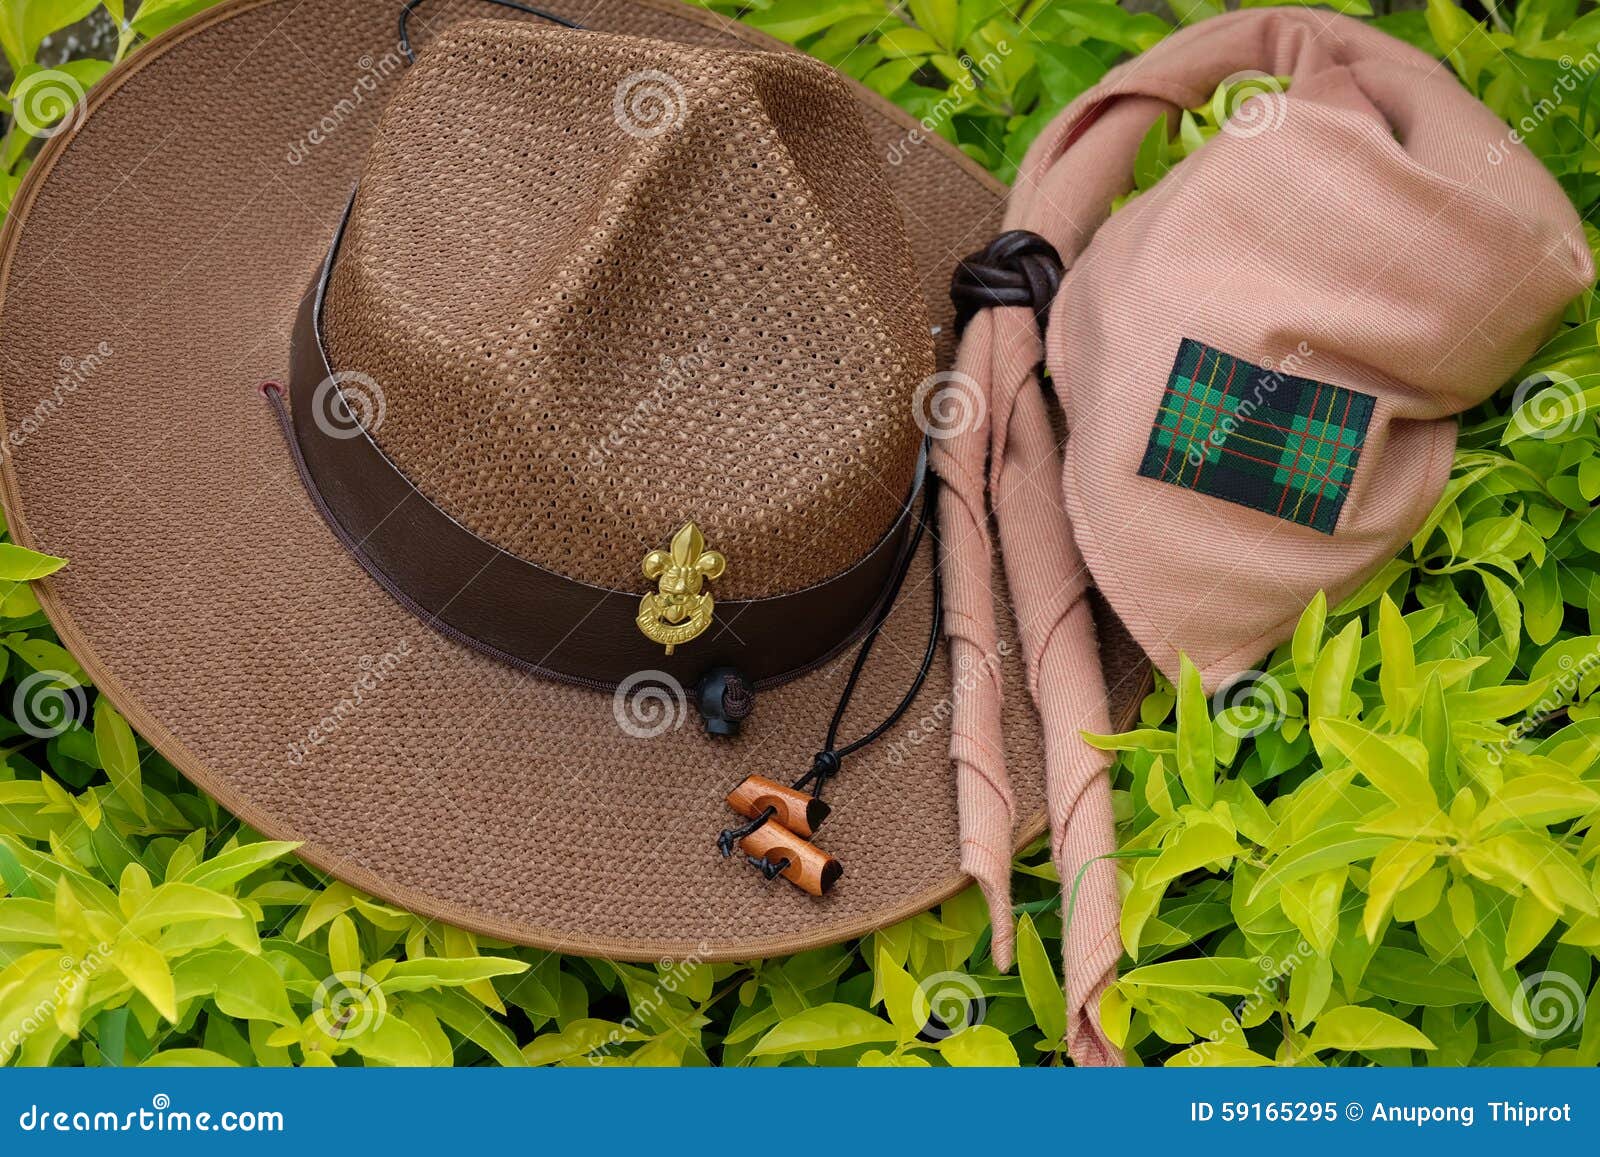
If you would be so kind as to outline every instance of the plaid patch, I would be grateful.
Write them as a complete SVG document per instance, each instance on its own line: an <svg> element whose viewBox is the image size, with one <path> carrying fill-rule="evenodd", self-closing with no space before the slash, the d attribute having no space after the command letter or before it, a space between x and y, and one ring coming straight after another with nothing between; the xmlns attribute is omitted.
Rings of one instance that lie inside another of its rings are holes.
<svg viewBox="0 0 1600 1157"><path fill-rule="evenodd" d="M1183 340L1138 474L1259 510L1331 535L1349 491L1375 403L1374 397L1321 382L1277 373L1230 356L1189 338Z"/></svg>

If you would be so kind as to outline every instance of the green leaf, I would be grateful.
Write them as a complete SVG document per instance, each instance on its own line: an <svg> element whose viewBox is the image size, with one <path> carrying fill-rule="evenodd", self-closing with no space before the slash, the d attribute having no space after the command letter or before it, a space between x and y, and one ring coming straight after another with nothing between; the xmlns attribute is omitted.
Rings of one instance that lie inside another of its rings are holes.
<svg viewBox="0 0 1600 1157"><path fill-rule="evenodd" d="M1375 1009L1348 1005L1327 1011L1317 1018L1308 1046L1314 1052L1329 1050L1364 1052L1393 1048L1431 1050L1436 1047L1429 1038L1417 1029L1396 1017Z"/></svg>
<svg viewBox="0 0 1600 1157"><path fill-rule="evenodd" d="M1313 732L1323 734L1372 784L1399 807L1415 813L1425 822L1439 810L1439 802L1430 783L1427 768L1427 752L1420 742L1407 736L1384 737L1346 720L1325 717L1313 724Z"/></svg>
<svg viewBox="0 0 1600 1157"><path fill-rule="evenodd" d="M1311 719L1342 717L1345 713L1345 701L1350 696L1360 647L1361 628L1358 620L1353 620L1322 649L1316 661L1308 689L1308 709Z"/></svg>
<svg viewBox="0 0 1600 1157"><path fill-rule="evenodd" d="M478 957L474 958L428 958L399 962L383 979L382 986L386 994L440 987L460 987L495 977L521 974L531 966L527 963L503 957Z"/></svg>
<svg viewBox="0 0 1600 1157"><path fill-rule="evenodd" d="M0 580L22 582L37 580L54 573L67 564L66 559L33 551L10 543L0 543Z"/></svg>
<svg viewBox="0 0 1600 1157"><path fill-rule="evenodd" d="M1026 1001L1046 1042L1063 1041L1066 1031L1065 995L1062 983L1030 915L1023 914L1018 921L1016 937L1017 965Z"/></svg>
<svg viewBox="0 0 1600 1157"><path fill-rule="evenodd" d="M1492 829L1503 823L1516 823L1543 828L1588 814L1600 806L1600 792L1582 782L1547 773L1533 773L1505 782L1477 816L1476 827L1480 830Z"/></svg>
<svg viewBox="0 0 1600 1157"><path fill-rule="evenodd" d="M176 1067L185 1068L240 1067L238 1062L220 1053L202 1048L176 1048L160 1051L153 1054L141 1062L139 1067L148 1068Z"/></svg>
<svg viewBox="0 0 1600 1157"><path fill-rule="evenodd" d="M111 782L117 796L143 821L149 818L142 787L141 768L135 739L131 729L104 694L96 698L94 710L94 736L97 755Z"/></svg>
<svg viewBox="0 0 1600 1157"><path fill-rule="evenodd" d="M408 1005L415 1003L424 1005L443 1022L473 1044L482 1049L495 1063L504 1067L521 1067L530 1063L518 1046L517 1040L504 1025L484 1014L484 1009L463 991L452 989L435 991L418 991L407 998ZM630 1036L625 1032L618 1041L637 1039L640 1034L634 1033ZM609 1026L605 1041L617 1026Z"/></svg>
<svg viewBox="0 0 1600 1157"><path fill-rule="evenodd" d="M890 1043L898 1041L899 1033L892 1025L865 1010L844 1004L831 1002L804 1010L784 1019L764 1036L751 1051L751 1056L764 1056L788 1053L831 1050L872 1043Z"/></svg>
<svg viewBox="0 0 1600 1157"><path fill-rule="evenodd" d="M1185 829L1173 840L1163 846L1161 853L1149 870L1149 883L1160 884L1197 869L1211 865L1226 865L1239 851L1236 838L1229 830L1216 823L1200 822Z"/></svg>
<svg viewBox="0 0 1600 1157"><path fill-rule="evenodd" d="M1435 862L1435 849L1431 844L1395 841L1375 855L1369 876L1368 895L1364 910L1362 926L1369 941L1377 942L1385 920L1396 896L1404 889L1419 880Z"/></svg>
<svg viewBox="0 0 1600 1157"><path fill-rule="evenodd" d="M825 7L819 8L813 0L776 0L768 8L751 14L748 22L772 36L792 44L821 31L849 16L870 14L882 18L885 13L879 0L833 0Z"/></svg>
<svg viewBox="0 0 1600 1157"><path fill-rule="evenodd" d="M363 960L358 931L353 920L346 914L340 914L329 923L327 939L329 963L335 975L361 973Z"/></svg>
<svg viewBox="0 0 1600 1157"><path fill-rule="evenodd" d="M239 918L245 910L233 899L207 889L179 881L157 886L129 917L127 928L135 936L151 936L173 925L206 920Z"/></svg>
<svg viewBox="0 0 1600 1157"><path fill-rule="evenodd" d="M391 1010L388 1014L375 1018L373 1023L360 1032L351 1034L344 1038L354 1050L365 1058L386 1066L403 1067L422 1067L432 1063L432 1052L419 1031Z"/></svg>
<svg viewBox="0 0 1600 1157"><path fill-rule="evenodd" d="M1393 841L1391 837L1365 834L1354 821L1328 825L1317 830L1284 851L1268 868L1250 891L1248 900L1252 903L1261 895L1292 881L1332 868L1349 865L1375 855Z"/></svg>
<svg viewBox="0 0 1600 1157"><path fill-rule="evenodd" d="M176 999L181 1002L198 997L209 997L224 1014L242 1019L267 1021L280 1026L297 1025L299 1021L290 1006L285 981L264 958L228 946L190 955L179 961L173 971Z"/></svg>
<svg viewBox="0 0 1600 1157"><path fill-rule="evenodd" d="M947 1038L940 1044L940 1053L952 1067L1017 1067L1019 1063L1018 1055L1009 1038L999 1029L987 1024L975 1024L967 1027Z"/></svg>
<svg viewBox="0 0 1600 1157"><path fill-rule="evenodd" d="M556 1064L582 1057L602 1047L607 1048L644 1039L644 1035L636 1027L598 1019L584 1018L568 1024L558 1031L540 1034L521 1050L526 1064L534 1066Z"/></svg>
<svg viewBox="0 0 1600 1157"><path fill-rule="evenodd" d="M1123 976L1121 984L1235 995L1248 995L1259 992L1268 979L1257 959L1205 957L1156 963L1134 969Z"/></svg>
<svg viewBox="0 0 1600 1157"><path fill-rule="evenodd" d="M1381 654L1380 683L1381 695L1393 719L1403 722L1415 701L1418 688L1415 655L1411 634L1399 609L1386 593L1381 599L1379 606L1379 637Z"/></svg>
<svg viewBox="0 0 1600 1157"><path fill-rule="evenodd" d="M222 889L231 887L256 871L279 861L299 847L297 842L261 841L242 845L224 852L192 867L183 874L183 879L198 886L213 889Z"/></svg>
<svg viewBox="0 0 1600 1157"><path fill-rule="evenodd" d="M7 0L0 8L0 43L13 72L20 72L25 65L33 62L41 44L45 38L82 20L99 6L99 0Z"/></svg>
<svg viewBox="0 0 1600 1157"><path fill-rule="evenodd" d="M9 649L36 671L46 672L56 676L59 684L67 687L83 685L88 682L84 672L73 657L62 647L45 639L35 638L13 639L6 641Z"/></svg>
<svg viewBox="0 0 1600 1157"><path fill-rule="evenodd" d="M1312 685L1315 666L1323 643L1327 613L1327 601L1325 593L1319 590L1300 618L1292 639L1291 649L1296 676L1302 688L1309 689Z"/></svg>
<svg viewBox="0 0 1600 1157"><path fill-rule="evenodd" d="M1208 807L1214 800L1216 765L1209 705L1203 688L1200 674L1187 656L1181 656L1177 704L1177 747L1176 760L1180 778L1191 800L1199 806Z"/></svg>
<svg viewBox="0 0 1600 1157"><path fill-rule="evenodd" d="M1405 1004L1432 1007L1450 1007L1480 1003L1484 997L1474 978L1450 963L1402 948L1380 947L1369 963L1362 980L1363 987L1383 998Z"/></svg>
<svg viewBox="0 0 1600 1157"><path fill-rule="evenodd" d="M124 934L117 939L112 952L112 963L133 986L148 999L158 1012L169 1021L176 1023L178 1018L173 976L161 951L149 943L130 934Z"/></svg>
<svg viewBox="0 0 1600 1157"><path fill-rule="evenodd" d="M217 0L142 0L130 23L131 30L146 38L156 36L193 15L214 5Z"/></svg>
<svg viewBox="0 0 1600 1157"><path fill-rule="evenodd" d="M886 947L880 943L876 959L875 978L882 991L885 1009L890 1021L900 1031L900 1040L908 1040L916 1036L923 1028L915 1015L918 985L908 972L893 960Z"/></svg>

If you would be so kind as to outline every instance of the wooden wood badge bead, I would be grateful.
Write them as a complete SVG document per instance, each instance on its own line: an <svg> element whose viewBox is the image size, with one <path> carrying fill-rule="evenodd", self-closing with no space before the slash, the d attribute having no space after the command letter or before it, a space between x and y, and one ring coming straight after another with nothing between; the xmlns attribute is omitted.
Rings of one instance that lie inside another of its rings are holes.
<svg viewBox="0 0 1600 1157"><path fill-rule="evenodd" d="M826 819L831 809L829 805L806 792L785 786L765 777L753 775L748 777L726 796L726 802L738 813L749 819L754 819L770 808L772 820L801 837L811 837Z"/></svg>
<svg viewBox="0 0 1600 1157"><path fill-rule="evenodd" d="M739 847L746 855L774 864L787 860L787 864L779 874L812 896L822 896L831 889L843 872L842 865L833 857L795 834L774 819L766 822L744 837Z"/></svg>

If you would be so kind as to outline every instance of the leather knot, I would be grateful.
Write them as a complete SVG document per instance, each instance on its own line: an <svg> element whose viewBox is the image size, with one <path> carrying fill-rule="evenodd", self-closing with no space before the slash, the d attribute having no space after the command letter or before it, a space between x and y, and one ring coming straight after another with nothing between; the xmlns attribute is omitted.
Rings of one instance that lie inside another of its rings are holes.
<svg viewBox="0 0 1600 1157"><path fill-rule="evenodd" d="M954 272L950 294L956 308L956 330L958 337L978 311L997 306L1023 306L1033 309L1041 333L1045 327L1050 306L1059 287L1063 271L1063 262L1056 248L1039 234L1026 230L1011 230L999 235L983 249L961 261Z"/></svg>
<svg viewBox="0 0 1600 1157"><path fill-rule="evenodd" d="M731 736L739 734L741 724L753 711L755 704L755 691L749 680L739 671L731 667L717 667L707 672L702 678L696 690L696 702L708 733L714 736Z"/></svg>
<svg viewBox="0 0 1600 1157"><path fill-rule="evenodd" d="M838 774L841 768L841 758L836 752L829 750L818 753L814 756L811 775L815 776L819 784Z"/></svg>

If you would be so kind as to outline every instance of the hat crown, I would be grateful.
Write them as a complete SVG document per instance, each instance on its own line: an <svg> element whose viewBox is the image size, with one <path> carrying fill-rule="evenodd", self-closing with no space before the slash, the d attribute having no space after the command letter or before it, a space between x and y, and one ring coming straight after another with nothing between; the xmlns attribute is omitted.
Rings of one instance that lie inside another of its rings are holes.
<svg viewBox="0 0 1600 1157"><path fill-rule="evenodd" d="M691 520L729 561L719 596L757 598L798 590L849 569L881 539L908 498L920 436L912 411L915 388L934 368L931 342L903 225L848 88L826 68L797 54L712 50L503 21L473 21L454 27L425 48L383 116L330 278L323 318L330 359L345 387L376 394L364 409L375 440L418 489L458 521L507 552L579 580L624 590L641 585L640 558Z"/></svg>

